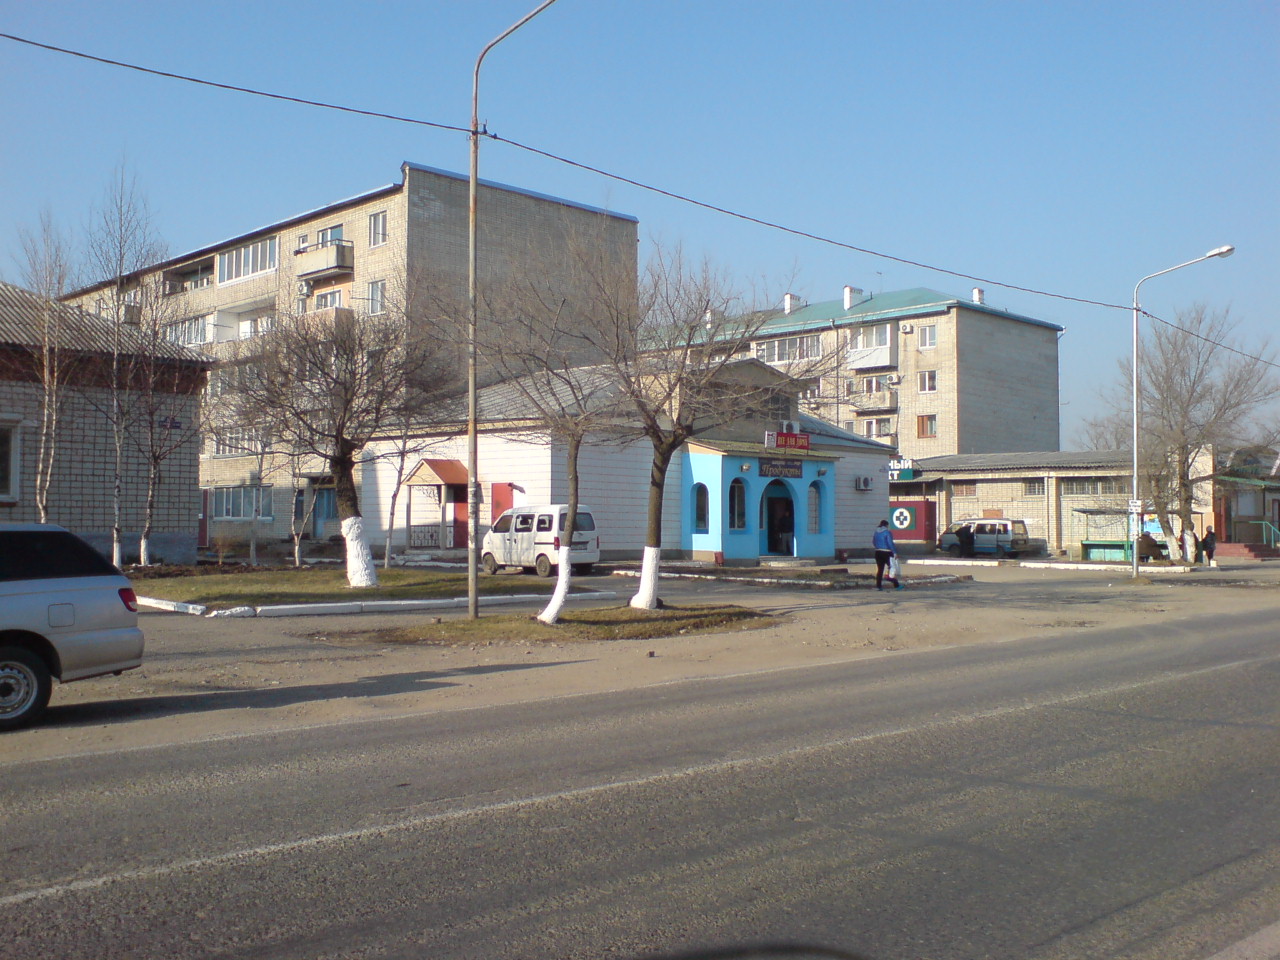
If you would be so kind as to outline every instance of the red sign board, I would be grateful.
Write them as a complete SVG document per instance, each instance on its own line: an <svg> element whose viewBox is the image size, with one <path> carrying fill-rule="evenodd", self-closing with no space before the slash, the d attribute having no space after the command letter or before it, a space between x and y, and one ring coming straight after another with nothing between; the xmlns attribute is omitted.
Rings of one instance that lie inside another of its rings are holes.
<svg viewBox="0 0 1280 960"><path fill-rule="evenodd" d="M810 435L806 433L779 432L767 431L765 435L765 447L770 448L807 451L810 449Z"/></svg>

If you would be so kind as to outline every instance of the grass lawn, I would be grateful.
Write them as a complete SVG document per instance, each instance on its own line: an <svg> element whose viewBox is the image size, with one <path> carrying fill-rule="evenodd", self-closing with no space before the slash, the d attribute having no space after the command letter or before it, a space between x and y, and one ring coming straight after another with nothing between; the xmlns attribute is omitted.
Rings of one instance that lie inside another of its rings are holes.
<svg viewBox="0 0 1280 960"><path fill-rule="evenodd" d="M694 605L686 607L668 607L658 610L636 610L627 606L566 610L557 625L548 626L527 615L482 615L479 620L452 618L388 629L323 633L325 641L350 644L383 643L453 646L482 645L492 643L531 643L548 642L571 643L632 639L650 639L684 634L760 628L778 624L779 620L746 608L729 605Z"/></svg>
<svg viewBox="0 0 1280 960"><path fill-rule="evenodd" d="M360 600L441 599L467 596L466 572L396 568L378 571L380 587L353 589L347 586L344 566L284 568L240 573L218 573L216 568L199 568L210 571L186 576L134 578L133 585L138 595L206 605L213 609L279 604L333 602ZM514 575L480 576L479 589L482 596L540 593L550 595L555 580Z"/></svg>

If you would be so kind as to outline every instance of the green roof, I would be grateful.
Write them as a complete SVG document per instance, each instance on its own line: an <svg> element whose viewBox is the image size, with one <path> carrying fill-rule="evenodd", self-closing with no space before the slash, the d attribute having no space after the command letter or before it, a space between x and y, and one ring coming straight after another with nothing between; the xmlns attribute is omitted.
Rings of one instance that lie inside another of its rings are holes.
<svg viewBox="0 0 1280 960"><path fill-rule="evenodd" d="M837 324L868 323L941 313L957 307L998 316L1059 331L1063 328L1055 324L996 308L984 303L963 300L929 288L914 288L872 295L864 294L846 311L843 300L827 301L806 305L787 314L778 314L764 323L754 336L765 337L786 333L830 327L833 321Z"/></svg>

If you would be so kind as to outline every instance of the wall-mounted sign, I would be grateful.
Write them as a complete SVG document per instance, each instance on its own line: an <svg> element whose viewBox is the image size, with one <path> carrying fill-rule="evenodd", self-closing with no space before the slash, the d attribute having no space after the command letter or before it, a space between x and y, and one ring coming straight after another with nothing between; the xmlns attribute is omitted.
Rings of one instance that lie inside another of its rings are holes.
<svg viewBox="0 0 1280 960"><path fill-rule="evenodd" d="M801 478L803 474L803 461L760 459L759 464L759 473L760 477L784 478Z"/></svg>
<svg viewBox="0 0 1280 960"><path fill-rule="evenodd" d="M888 466L888 480L893 481L904 481L917 479L920 474L914 461L907 458L896 458L889 461Z"/></svg>
<svg viewBox="0 0 1280 960"><path fill-rule="evenodd" d="M785 449L806 451L810 449L810 435L806 433L798 433L775 431L765 431L764 447L772 449Z"/></svg>

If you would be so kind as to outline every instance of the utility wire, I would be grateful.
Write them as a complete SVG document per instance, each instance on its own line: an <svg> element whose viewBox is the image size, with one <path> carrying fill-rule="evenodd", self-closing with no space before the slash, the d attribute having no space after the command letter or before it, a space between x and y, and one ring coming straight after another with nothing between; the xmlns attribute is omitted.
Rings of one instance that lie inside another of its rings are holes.
<svg viewBox="0 0 1280 960"><path fill-rule="evenodd" d="M5 33L0 33L0 38L75 57L156 76L179 80L200 85L294 103L312 106L366 116L463 133L470 133L468 128L438 123L429 121L290 96L178 74L107 58L39 42Z"/></svg>
<svg viewBox="0 0 1280 960"><path fill-rule="evenodd" d="M1130 306L1051 292L960 272L866 248L745 214L617 174L485 131L478 133L492 140L578 169L726 216L835 247L949 276L1034 295L1111 309L1130 310ZM39 42L7 33L0 33L1 38L53 52L143 73L215 88L294 103L471 135L469 128L280 94L173 73ZM1140 311L1143 315L1192 337L1268 366L1280 368L1280 364L1242 351L1199 334L1145 311Z"/></svg>

